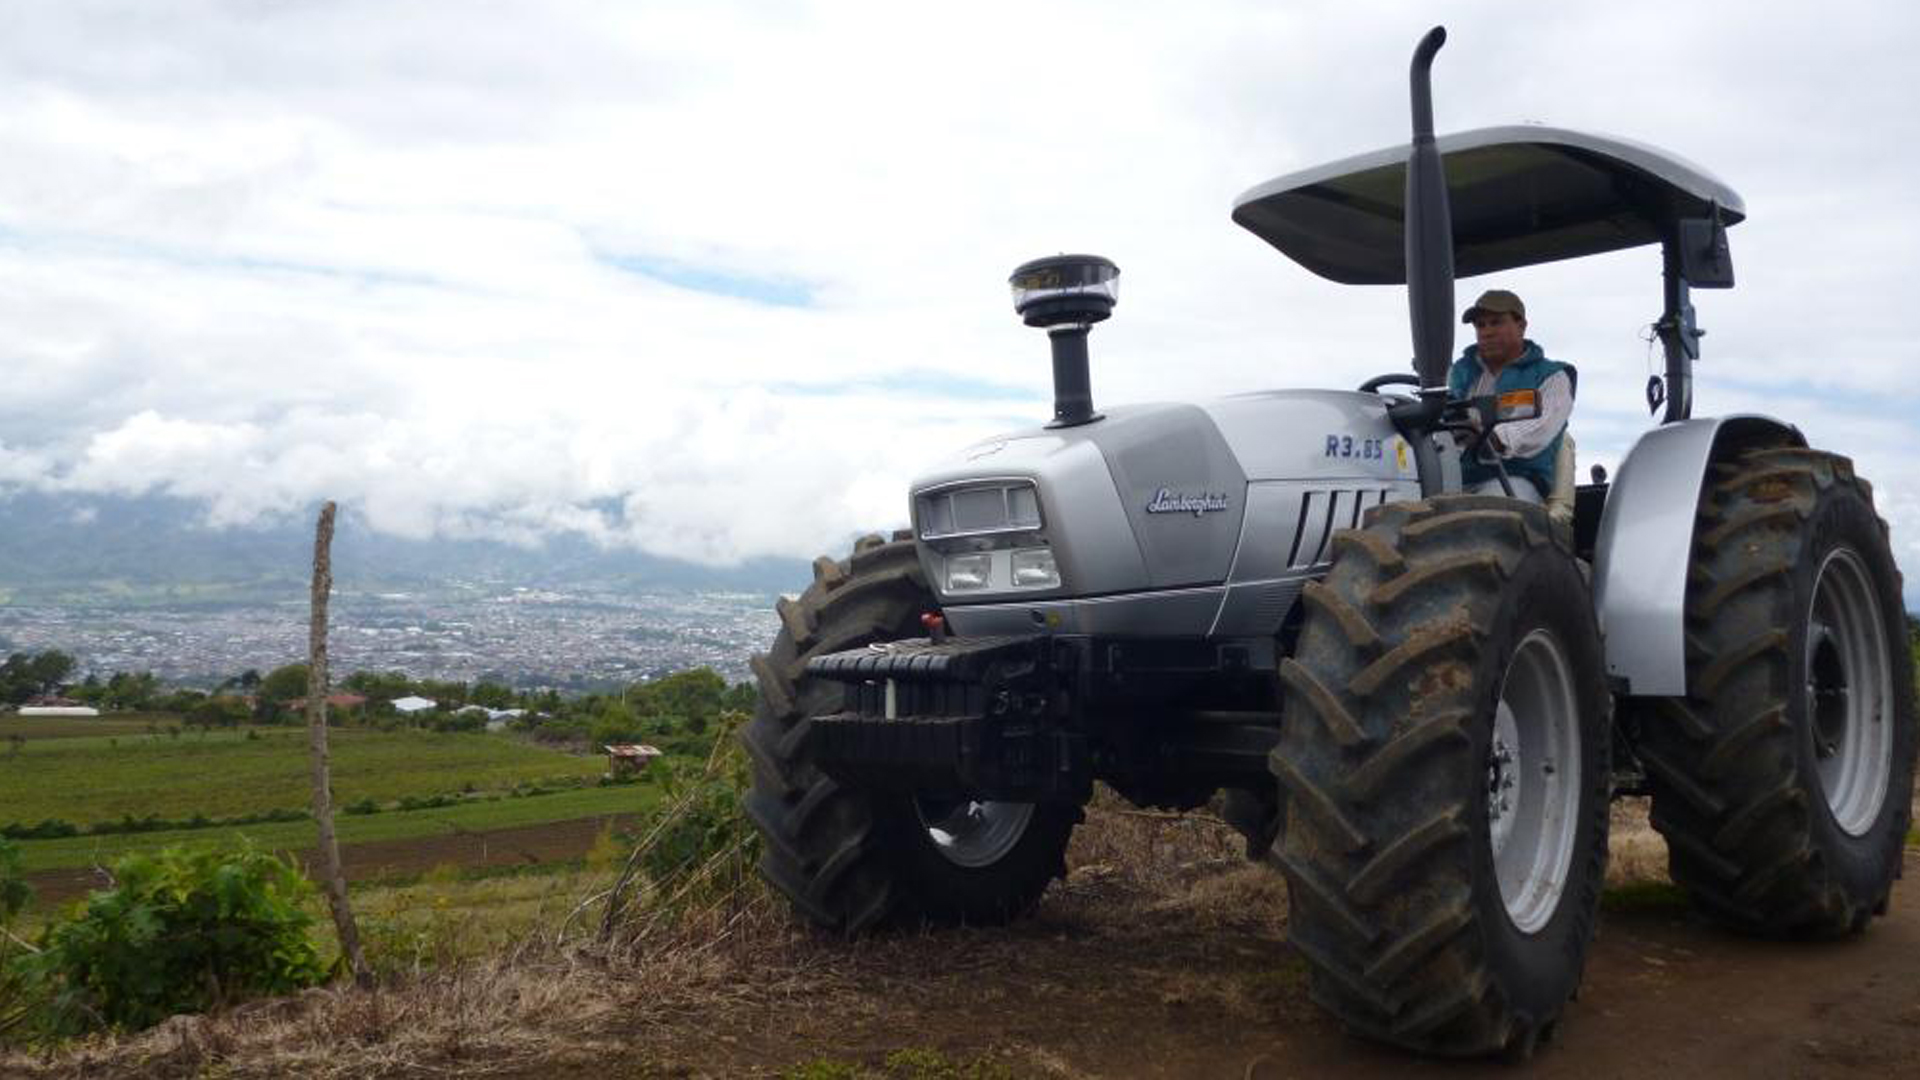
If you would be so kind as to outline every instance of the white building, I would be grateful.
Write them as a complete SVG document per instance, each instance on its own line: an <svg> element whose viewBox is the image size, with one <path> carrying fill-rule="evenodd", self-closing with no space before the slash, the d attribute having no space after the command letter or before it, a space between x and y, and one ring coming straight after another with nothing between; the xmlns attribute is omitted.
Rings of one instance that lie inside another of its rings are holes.
<svg viewBox="0 0 1920 1080"><path fill-rule="evenodd" d="M406 697L395 699L390 703L396 711L409 715L437 708L437 702L418 696L410 695Z"/></svg>
<svg viewBox="0 0 1920 1080"><path fill-rule="evenodd" d="M518 708L496 710L487 710L489 718L485 729L490 732L497 732L507 730L513 720L525 715L526 710Z"/></svg>

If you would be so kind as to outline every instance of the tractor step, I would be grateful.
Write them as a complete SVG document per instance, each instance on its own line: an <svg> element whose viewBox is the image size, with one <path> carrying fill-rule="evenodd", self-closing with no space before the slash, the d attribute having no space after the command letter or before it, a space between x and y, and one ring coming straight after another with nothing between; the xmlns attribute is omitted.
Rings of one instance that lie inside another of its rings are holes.
<svg viewBox="0 0 1920 1080"><path fill-rule="evenodd" d="M945 639L912 639L872 644L863 647L815 657L807 662L807 674L840 682L858 683L891 679L914 682L982 682L994 665L1008 662L1031 663L1046 656L1048 639L1041 635L1004 635Z"/></svg>

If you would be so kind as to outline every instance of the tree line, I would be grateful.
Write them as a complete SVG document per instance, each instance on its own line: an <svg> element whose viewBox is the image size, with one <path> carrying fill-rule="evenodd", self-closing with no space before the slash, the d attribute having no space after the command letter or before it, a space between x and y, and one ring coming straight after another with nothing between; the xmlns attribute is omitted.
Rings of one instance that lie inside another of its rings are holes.
<svg viewBox="0 0 1920 1080"><path fill-rule="evenodd" d="M354 671L338 681L333 690L364 696L364 708L329 710L334 722L406 723L443 730L473 730L485 725L485 716L457 715L455 711L472 704L491 710L524 710L516 725L542 741L602 744L646 740L662 743L663 749L702 753L723 712L750 713L758 696L755 686L746 682L730 685L710 668L696 668L600 692L564 695L555 690L522 690L494 680L467 682L411 677L402 672ZM232 727L248 723L300 723L299 706L307 691L308 669L304 663L286 664L263 673L253 668L220 681L211 691L167 685L152 672L120 672L70 681L75 659L57 649L38 653L15 653L0 668L0 701L16 705L38 696L54 694L107 711L172 712L194 727ZM439 707L425 714L402 719L392 707L392 701L412 696L434 700Z"/></svg>
<svg viewBox="0 0 1920 1080"><path fill-rule="evenodd" d="M0 666L0 702L17 705L36 697L56 693L70 677L75 665L74 657L59 650L47 650L37 653L14 652Z"/></svg>

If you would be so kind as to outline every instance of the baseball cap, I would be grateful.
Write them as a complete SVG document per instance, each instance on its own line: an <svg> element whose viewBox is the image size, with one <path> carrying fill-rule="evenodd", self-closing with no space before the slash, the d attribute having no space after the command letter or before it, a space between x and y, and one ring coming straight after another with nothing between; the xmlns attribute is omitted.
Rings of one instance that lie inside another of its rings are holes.
<svg viewBox="0 0 1920 1080"><path fill-rule="evenodd" d="M1516 318L1522 320L1526 318L1524 304L1516 294L1506 290L1495 289L1484 292L1462 315L1462 323L1471 323L1479 312L1496 313L1510 313Z"/></svg>

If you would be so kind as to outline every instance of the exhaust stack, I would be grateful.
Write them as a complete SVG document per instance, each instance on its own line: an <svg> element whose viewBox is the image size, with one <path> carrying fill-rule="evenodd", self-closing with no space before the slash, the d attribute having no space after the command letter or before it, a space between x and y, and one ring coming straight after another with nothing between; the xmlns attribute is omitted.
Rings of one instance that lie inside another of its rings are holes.
<svg viewBox="0 0 1920 1080"><path fill-rule="evenodd" d="M1435 143L1429 68L1446 38L1444 27L1434 27L1418 44L1411 63L1412 142L1406 177L1405 206L1405 259L1415 367L1424 388L1444 388L1452 356L1454 308L1454 258L1451 217L1444 168Z"/></svg>
<svg viewBox="0 0 1920 1080"><path fill-rule="evenodd" d="M1051 343L1055 398L1054 419L1045 426L1052 428L1076 426L1102 419L1092 408L1087 341L1091 324L1108 318L1117 300L1118 266L1103 257L1091 255L1060 255L1031 260L1018 266L1009 279L1016 311L1027 325L1047 329Z"/></svg>

